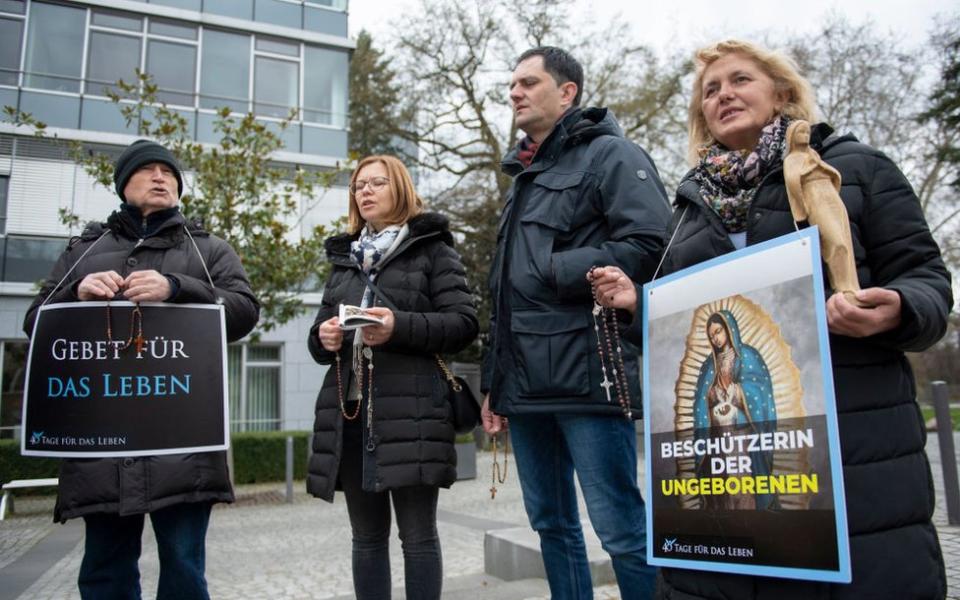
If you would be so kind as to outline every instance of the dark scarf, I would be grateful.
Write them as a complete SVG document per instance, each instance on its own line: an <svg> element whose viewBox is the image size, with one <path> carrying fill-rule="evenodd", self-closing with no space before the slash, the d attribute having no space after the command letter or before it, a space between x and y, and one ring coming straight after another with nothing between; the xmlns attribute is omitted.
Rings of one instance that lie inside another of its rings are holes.
<svg viewBox="0 0 960 600"><path fill-rule="evenodd" d="M763 178L772 170L782 164L785 147L785 133L791 119L778 115L774 120L762 129L759 141L752 151L732 151L717 143L710 146L695 169L693 178L700 186L700 193L706 204L718 214L728 233L738 233L746 230L749 207Z"/></svg>
<svg viewBox="0 0 960 600"><path fill-rule="evenodd" d="M180 211L178 206L160 210L151 213L145 217L139 207L124 202L120 207L120 213L121 217L128 227L140 238L145 238L156 233L161 226L169 219Z"/></svg>

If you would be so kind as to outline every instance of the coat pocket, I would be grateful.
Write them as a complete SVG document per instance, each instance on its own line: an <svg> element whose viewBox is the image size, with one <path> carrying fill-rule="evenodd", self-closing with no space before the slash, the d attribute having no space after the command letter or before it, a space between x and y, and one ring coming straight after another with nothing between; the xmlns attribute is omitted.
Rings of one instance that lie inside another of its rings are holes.
<svg viewBox="0 0 960 600"><path fill-rule="evenodd" d="M589 395L589 315L585 312L559 312L551 313L518 311L512 314L512 327L516 351L520 395L527 397L558 398Z"/></svg>
<svg viewBox="0 0 960 600"><path fill-rule="evenodd" d="M584 172L564 173L543 172L536 177L520 219L522 223L531 223L540 225L564 234L572 230L581 192Z"/></svg>

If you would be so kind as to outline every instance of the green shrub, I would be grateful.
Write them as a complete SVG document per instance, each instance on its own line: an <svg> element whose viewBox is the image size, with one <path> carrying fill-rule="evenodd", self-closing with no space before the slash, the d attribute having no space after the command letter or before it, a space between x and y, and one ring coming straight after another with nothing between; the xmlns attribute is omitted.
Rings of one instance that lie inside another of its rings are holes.
<svg viewBox="0 0 960 600"><path fill-rule="evenodd" d="M951 407L950 412L953 429L955 431L960 431L960 408ZM931 406L921 406L923 417L925 422L935 417L935 409Z"/></svg>
<svg viewBox="0 0 960 600"><path fill-rule="evenodd" d="M306 477L308 431L275 431L273 432L249 432L235 433L231 434L234 460L234 480L236 484L257 483L277 481L284 481L286 474L286 438L291 435L294 440L294 478L300 480Z"/></svg>
<svg viewBox="0 0 960 600"><path fill-rule="evenodd" d="M42 457L24 457L20 455L20 440L2 439L0 443L0 480L4 483L14 480L25 479L36 479L57 477L59 469L59 459ZM37 493L55 493L55 488L37 488Z"/></svg>

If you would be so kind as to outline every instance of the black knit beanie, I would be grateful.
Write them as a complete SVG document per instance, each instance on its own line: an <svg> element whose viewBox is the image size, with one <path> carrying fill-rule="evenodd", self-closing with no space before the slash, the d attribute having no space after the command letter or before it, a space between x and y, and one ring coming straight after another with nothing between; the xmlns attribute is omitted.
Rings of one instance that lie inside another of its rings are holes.
<svg viewBox="0 0 960 600"><path fill-rule="evenodd" d="M114 176L115 188L122 201L126 202L123 191L127 183L137 169L147 164L157 162L166 164L172 168L178 183L178 198L182 195L183 183L181 169L175 157L168 149L150 140L142 139L135 142L126 148L115 163Z"/></svg>

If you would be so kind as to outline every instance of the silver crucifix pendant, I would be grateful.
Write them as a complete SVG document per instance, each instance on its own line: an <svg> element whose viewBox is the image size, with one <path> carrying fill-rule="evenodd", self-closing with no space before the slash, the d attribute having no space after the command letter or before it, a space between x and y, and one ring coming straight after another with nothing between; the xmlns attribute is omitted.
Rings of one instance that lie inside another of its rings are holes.
<svg viewBox="0 0 960 600"><path fill-rule="evenodd" d="M607 401L609 404L611 401L610 387L613 385L606 377L606 375L604 375L604 379L600 385L603 388L606 395Z"/></svg>

